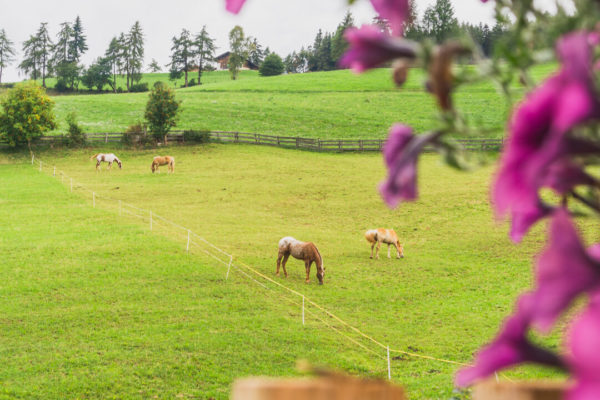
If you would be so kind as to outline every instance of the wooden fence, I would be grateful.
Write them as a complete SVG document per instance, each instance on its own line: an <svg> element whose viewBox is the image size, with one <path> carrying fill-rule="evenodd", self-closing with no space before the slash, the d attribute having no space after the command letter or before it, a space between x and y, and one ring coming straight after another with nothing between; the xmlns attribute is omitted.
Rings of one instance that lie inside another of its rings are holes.
<svg viewBox="0 0 600 400"><path fill-rule="evenodd" d="M221 131L210 131L210 141L229 143L239 143L274 146L288 148L292 148L323 152L366 152L381 151L385 143L385 139L318 139L288 136L269 135L243 132ZM469 139L457 139L456 141L469 151L499 151L503 145L503 139L471 138ZM109 143L117 143L121 141L123 133L86 133L88 143L92 144ZM185 143L183 131L173 131L167 136L168 142ZM41 143L52 144L62 142L63 136L45 136L39 139Z"/></svg>

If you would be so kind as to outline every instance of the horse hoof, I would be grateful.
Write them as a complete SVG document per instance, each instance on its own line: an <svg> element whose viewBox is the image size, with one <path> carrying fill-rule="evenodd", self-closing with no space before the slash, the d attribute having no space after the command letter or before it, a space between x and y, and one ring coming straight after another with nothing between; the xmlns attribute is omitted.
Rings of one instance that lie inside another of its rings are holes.
<svg viewBox="0 0 600 400"><path fill-rule="evenodd" d="M319 282L319 285L323 285L323 282Z"/></svg>
<svg viewBox="0 0 600 400"><path fill-rule="evenodd" d="M373 256L370 256L370 259L373 259Z"/></svg>

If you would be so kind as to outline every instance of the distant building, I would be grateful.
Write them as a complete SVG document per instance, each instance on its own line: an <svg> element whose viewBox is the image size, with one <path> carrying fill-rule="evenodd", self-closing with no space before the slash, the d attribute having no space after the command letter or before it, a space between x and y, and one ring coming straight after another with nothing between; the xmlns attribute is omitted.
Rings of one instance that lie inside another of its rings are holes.
<svg viewBox="0 0 600 400"><path fill-rule="evenodd" d="M229 59L231 54L229 51L228 51L216 57L215 60L218 64L218 69L223 70L229 69L228 68ZM243 64L242 69L258 70L259 67L253 63L249 60L245 60L244 65Z"/></svg>

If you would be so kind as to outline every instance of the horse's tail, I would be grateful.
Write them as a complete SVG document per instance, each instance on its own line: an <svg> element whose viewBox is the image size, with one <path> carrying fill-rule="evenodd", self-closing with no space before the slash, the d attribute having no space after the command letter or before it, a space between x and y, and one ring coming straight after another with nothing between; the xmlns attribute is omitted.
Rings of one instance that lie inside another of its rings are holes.
<svg viewBox="0 0 600 400"><path fill-rule="evenodd" d="M96 154L90 157L90 160L95 158L101 153L96 153Z"/></svg>
<svg viewBox="0 0 600 400"><path fill-rule="evenodd" d="M365 232L365 236L366 240L370 243L374 243L377 242L377 230L373 230L368 230Z"/></svg>

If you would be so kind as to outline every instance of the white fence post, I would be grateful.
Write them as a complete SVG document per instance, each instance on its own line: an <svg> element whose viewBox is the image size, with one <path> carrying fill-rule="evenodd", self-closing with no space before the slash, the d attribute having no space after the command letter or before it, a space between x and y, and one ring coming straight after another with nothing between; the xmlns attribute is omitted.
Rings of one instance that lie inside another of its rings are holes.
<svg viewBox="0 0 600 400"><path fill-rule="evenodd" d="M39 170L41 173L42 169L42 161L39 161Z"/></svg>
<svg viewBox="0 0 600 400"><path fill-rule="evenodd" d="M56 168L54 165L53 170L53 176L57 175L56 174Z"/></svg>
<svg viewBox="0 0 600 400"><path fill-rule="evenodd" d="M391 370L390 357L390 353L389 346L387 346L387 357L388 375L388 380L391 380Z"/></svg>
<svg viewBox="0 0 600 400"><path fill-rule="evenodd" d="M152 211L149 211L150 217L150 229L152 232L153 226L153 224Z"/></svg>
<svg viewBox="0 0 600 400"><path fill-rule="evenodd" d="M123 215L122 214L122 205L121 200L118 201L119 207L119 216Z"/></svg>
<svg viewBox="0 0 600 400"><path fill-rule="evenodd" d="M32 156L31 163L33 166L34 162L34 157L35 157L33 153Z"/></svg>
<svg viewBox="0 0 600 400"><path fill-rule="evenodd" d="M302 296L302 324L305 325L305 298L306 297Z"/></svg>
<svg viewBox="0 0 600 400"><path fill-rule="evenodd" d="M226 280L228 280L228 275L229 277L230 270L232 263L232 256L230 256L230 260L228 265L228 269L226 275Z"/></svg>
<svg viewBox="0 0 600 400"><path fill-rule="evenodd" d="M95 208L95 192L93 192L93 208Z"/></svg>
<svg viewBox="0 0 600 400"><path fill-rule="evenodd" d="M190 231L188 228L187 243L186 248L186 252L188 252L189 254L190 242Z"/></svg>

